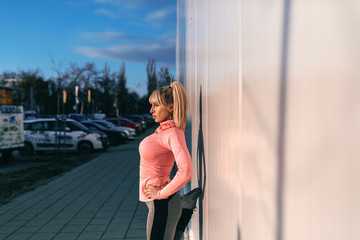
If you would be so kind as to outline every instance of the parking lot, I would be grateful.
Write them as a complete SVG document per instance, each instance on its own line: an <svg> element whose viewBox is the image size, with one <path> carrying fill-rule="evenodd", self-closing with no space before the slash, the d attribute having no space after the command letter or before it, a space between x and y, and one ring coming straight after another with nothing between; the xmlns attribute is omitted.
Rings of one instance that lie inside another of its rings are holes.
<svg viewBox="0 0 360 240"><path fill-rule="evenodd" d="M30 239L34 240L51 239L123 239L131 239L135 240L146 239L145 234L147 210L146 205L138 201L138 179L139 163L138 144L145 136L154 132L155 126L133 140L122 145L110 147L94 159L53 180L47 184L39 187L16 198L9 203L0 207L0 239Z"/></svg>

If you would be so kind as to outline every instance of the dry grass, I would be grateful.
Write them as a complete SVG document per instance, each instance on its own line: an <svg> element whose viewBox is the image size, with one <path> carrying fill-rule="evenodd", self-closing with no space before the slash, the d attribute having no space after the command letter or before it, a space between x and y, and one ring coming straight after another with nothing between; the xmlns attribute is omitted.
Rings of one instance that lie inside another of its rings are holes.
<svg viewBox="0 0 360 240"><path fill-rule="evenodd" d="M14 198L26 192L34 189L39 186L47 183L54 178L76 167L93 159L99 155L99 153L87 154L69 153L56 157L55 154L45 154L27 157L22 157L13 161L28 163L35 162L37 163L42 162L41 166L31 167L26 169L8 173L0 173L0 205L10 202Z"/></svg>

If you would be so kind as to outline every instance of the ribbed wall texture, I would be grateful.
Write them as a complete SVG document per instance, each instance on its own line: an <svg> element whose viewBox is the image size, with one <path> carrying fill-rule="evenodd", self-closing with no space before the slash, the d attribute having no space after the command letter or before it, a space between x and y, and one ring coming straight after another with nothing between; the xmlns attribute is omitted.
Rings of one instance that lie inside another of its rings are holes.
<svg viewBox="0 0 360 240"><path fill-rule="evenodd" d="M360 175L360 107L360 73L358 69L360 64L360 2L353 0L271 0L178 0L177 76L186 86L190 102L188 130L191 134L191 150L195 172L191 187L205 186L205 191L191 225L191 239L216 240L226 239L259 240L321 240L360 239L360 193L359 189Z"/></svg>
<svg viewBox="0 0 360 240"><path fill-rule="evenodd" d="M240 218L239 211L240 191L241 187L240 182L240 126L240 65L240 33L239 4L235 1L228 4L218 1L201 0L197 1L179 2L179 39L178 52L183 53L178 55L179 78L184 80L190 102L190 117L192 136L192 155L196 171L192 183L193 187L202 186L205 190L205 194L195 215L192 222L192 228L197 230L190 233L197 239L230 239L226 236L235 236L240 233L239 224Z"/></svg>

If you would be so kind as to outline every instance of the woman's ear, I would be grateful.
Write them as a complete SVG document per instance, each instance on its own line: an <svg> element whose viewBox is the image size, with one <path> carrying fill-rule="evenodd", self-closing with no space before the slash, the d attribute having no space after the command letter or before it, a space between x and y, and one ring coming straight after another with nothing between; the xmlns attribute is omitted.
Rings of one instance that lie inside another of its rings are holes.
<svg viewBox="0 0 360 240"><path fill-rule="evenodd" d="M169 112L173 112L174 104L169 104L168 107Z"/></svg>

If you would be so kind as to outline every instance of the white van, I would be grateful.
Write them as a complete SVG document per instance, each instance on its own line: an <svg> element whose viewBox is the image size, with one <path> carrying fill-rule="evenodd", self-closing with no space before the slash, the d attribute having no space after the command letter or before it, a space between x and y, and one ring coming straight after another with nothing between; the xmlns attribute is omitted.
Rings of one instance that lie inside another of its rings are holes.
<svg viewBox="0 0 360 240"><path fill-rule="evenodd" d="M36 111L30 110L26 110L28 111L24 111L24 117L25 121L27 119L36 119L36 115L37 115Z"/></svg>
<svg viewBox="0 0 360 240"><path fill-rule="evenodd" d="M50 119L40 119L24 120L24 134L25 140L23 148L19 150L21 155L31 155L34 151L37 152L61 150L68 150L78 151L82 153L90 153L96 150L100 150L104 149L101 137L100 133L93 133L90 131L85 131L78 128L71 128L70 125L76 120L68 119L66 121L66 127L65 125L65 121L61 120L56 121L56 118Z"/></svg>

